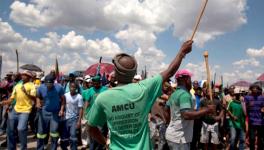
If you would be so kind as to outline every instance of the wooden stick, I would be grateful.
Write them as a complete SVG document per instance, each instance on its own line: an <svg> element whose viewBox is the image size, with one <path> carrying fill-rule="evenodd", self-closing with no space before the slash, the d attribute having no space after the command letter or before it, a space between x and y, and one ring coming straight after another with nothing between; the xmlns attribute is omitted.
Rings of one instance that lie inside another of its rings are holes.
<svg viewBox="0 0 264 150"><path fill-rule="evenodd" d="M201 19L204 13L208 0L204 0L204 4L202 6L200 13L198 17L195 25L194 28L192 35L190 39L191 40L193 40L195 34L197 30Z"/></svg>
<svg viewBox="0 0 264 150"><path fill-rule="evenodd" d="M19 58L17 49L14 51L16 52L16 56L17 66L17 74L19 71Z"/></svg>
<svg viewBox="0 0 264 150"><path fill-rule="evenodd" d="M207 86L210 98L211 102L213 100L212 93L211 84L210 83L211 81L210 76L210 72L208 60L208 51L205 51L204 54L206 68L207 76Z"/></svg>

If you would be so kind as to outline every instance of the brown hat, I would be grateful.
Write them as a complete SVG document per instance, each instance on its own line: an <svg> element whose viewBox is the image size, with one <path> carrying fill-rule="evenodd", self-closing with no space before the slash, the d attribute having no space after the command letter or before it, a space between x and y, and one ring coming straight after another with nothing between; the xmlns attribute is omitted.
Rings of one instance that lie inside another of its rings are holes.
<svg viewBox="0 0 264 150"><path fill-rule="evenodd" d="M32 72L28 70L24 70L21 74L22 75L26 75L30 77L34 77L33 76Z"/></svg>

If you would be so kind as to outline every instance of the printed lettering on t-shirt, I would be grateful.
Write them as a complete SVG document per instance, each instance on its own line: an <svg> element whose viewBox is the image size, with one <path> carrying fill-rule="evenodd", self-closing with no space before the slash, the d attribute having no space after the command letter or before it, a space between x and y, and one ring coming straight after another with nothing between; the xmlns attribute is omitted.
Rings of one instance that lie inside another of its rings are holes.
<svg viewBox="0 0 264 150"><path fill-rule="evenodd" d="M129 110L135 110L135 103L128 103L126 104L116 105L112 106L112 111L115 115L108 118L110 119L108 119L112 126L113 130L117 131L120 134L128 134L132 135L139 132L143 124L142 123L140 120L142 114L140 113L142 112L132 112Z"/></svg>
<svg viewBox="0 0 264 150"><path fill-rule="evenodd" d="M112 106L112 112L117 112L130 110L135 108L135 104L133 103L128 103L130 104L126 104L116 105Z"/></svg>

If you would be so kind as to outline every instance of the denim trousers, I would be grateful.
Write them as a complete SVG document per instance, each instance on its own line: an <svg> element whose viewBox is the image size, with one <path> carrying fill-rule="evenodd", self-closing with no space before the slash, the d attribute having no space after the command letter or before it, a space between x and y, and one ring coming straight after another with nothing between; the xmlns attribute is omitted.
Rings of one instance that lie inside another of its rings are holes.
<svg viewBox="0 0 264 150"><path fill-rule="evenodd" d="M233 150L237 149L235 148L237 144L237 138L239 141L239 150L244 150L245 142L245 133L243 129L236 128L232 127L230 127L230 135L231 133L230 142L230 150Z"/></svg>
<svg viewBox="0 0 264 150"><path fill-rule="evenodd" d="M28 128L27 127L29 115L29 113L20 113L15 111L15 109L12 109L8 116L7 126L7 144L8 150L16 150L16 146L17 140L16 142L16 137L15 132L16 134L16 128L17 128L20 144L21 145L20 148L22 150L26 150L27 148L27 132Z"/></svg>
<svg viewBox="0 0 264 150"><path fill-rule="evenodd" d="M1 114L0 118L1 117L0 121L1 119L0 124L0 132L5 133L6 132L7 124L8 116L7 109L10 107L6 106L1 106L0 108Z"/></svg>
<svg viewBox="0 0 264 150"><path fill-rule="evenodd" d="M67 147L70 143L71 150L77 150L78 145L77 136L77 130L76 126L77 124L78 118L74 117L76 118L71 118L63 121L62 123L63 131L61 134L61 146L62 150L67 150Z"/></svg>
<svg viewBox="0 0 264 150"><path fill-rule="evenodd" d="M49 112L44 109L39 109L37 113L38 113L38 121L37 138L38 138L37 143L37 149L40 150L44 150L45 144L45 139L47 138L48 134L48 132L51 138L51 150L56 150L58 145L58 140L59 136L58 129L59 119L58 112Z"/></svg>

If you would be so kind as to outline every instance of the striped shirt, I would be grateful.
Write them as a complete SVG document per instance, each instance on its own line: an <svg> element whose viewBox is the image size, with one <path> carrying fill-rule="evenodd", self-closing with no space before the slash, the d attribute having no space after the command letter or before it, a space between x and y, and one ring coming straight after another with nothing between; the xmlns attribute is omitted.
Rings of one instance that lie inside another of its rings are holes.
<svg viewBox="0 0 264 150"><path fill-rule="evenodd" d="M249 123L252 125L264 125L263 113L262 115L261 110L261 108L264 107L264 96L245 96L245 99L247 111L249 119Z"/></svg>

